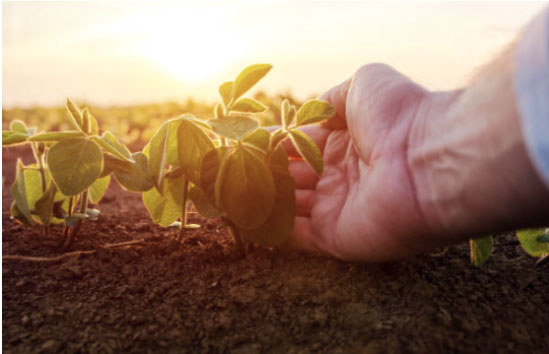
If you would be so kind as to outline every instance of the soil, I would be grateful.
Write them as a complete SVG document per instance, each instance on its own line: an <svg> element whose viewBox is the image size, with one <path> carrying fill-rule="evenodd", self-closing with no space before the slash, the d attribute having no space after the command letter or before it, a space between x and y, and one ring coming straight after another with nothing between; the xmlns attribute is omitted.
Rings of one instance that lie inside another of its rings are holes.
<svg viewBox="0 0 549 354"><path fill-rule="evenodd" d="M202 224L202 229L190 231L181 244L174 241L177 231L162 229L151 222L138 194L124 191L114 182L99 206L102 211L97 222L86 222L71 250L97 250L94 254L68 258L52 264L7 260L2 261L2 348L5 353L127 353L374 353L546 353L549 347L549 267L536 267L534 259L525 254L512 234L497 236L492 258L480 270L470 264L468 244L447 248L400 262L378 265L351 263L319 256L279 250L257 249L243 258L237 258L231 239L215 220L206 220L193 213L189 222ZM10 192L16 156L24 155L28 163L31 156L20 148L3 149L2 230L2 255L57 256L62 229L57 226L47 238L40 228L26 228L9 219ZM144 239L144 243L120 248L103 248L104 244Z"/></svg>

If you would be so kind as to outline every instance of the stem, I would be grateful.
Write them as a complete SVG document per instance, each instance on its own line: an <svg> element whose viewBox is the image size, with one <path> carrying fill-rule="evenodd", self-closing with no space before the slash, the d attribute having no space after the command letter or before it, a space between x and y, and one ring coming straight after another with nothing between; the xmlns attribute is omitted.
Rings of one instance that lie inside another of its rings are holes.
<svg viewBox="0 0 549 354"><path fill-rule="evenodd" d="M35 143L31 143L31 148L38 167L37 169L40 173L40 177L42 190L42 193L45 193L47 188L46 184L46 180L44 168L43 155L38 152ZM44 236L49 236L49 229L50 231L49 225L44 225Z"/></svg>
<svg viewBox="0 0 549 354"><path fill-rule="evenodd" d="M71 233L70 230L69 230L67 239L63 246L63 250L66 250L72 243L78 233L81 226L84 220L80 220L76 225ZM87 207L88 203L88 189L87 189L82 193L80 203L80 208L79 212L83 214L87 213L86 212Z"/></svg>
<svg viewBox="0 0 549 354"><path fill-rule="evenodd" d="M189 187L189 183L188 179L184 176L184 187L183 194L182 209L182 213L180 230L179 235L177 240L179 243L182 239L186 231L187 221L187 204Z"/></svg>
<svg viewBox="0 0 549 354"><path fill-rule="evenodd" d="M241 256L243 257L246 255L246 251L239 232L237 228L231 221L227 220L225 220L227 224L227 226L229 233L232 237L235 242L238 251Z"/></svg>
<svg viewBox="0 0 549 354"><path fill-rule="evenodd" d="M61 245L65 244L66 241L69 234L69 230L70 228L68 226L64 225L63 234L62 238ZM70 197L69 200L68 211L68 216L72 216L73 205L74 201L74 197Z"/></svg>

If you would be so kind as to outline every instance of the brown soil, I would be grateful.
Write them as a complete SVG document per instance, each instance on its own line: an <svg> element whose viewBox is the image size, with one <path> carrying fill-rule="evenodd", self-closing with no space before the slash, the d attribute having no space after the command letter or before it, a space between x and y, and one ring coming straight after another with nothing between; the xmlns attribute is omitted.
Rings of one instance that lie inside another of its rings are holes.
<svg viewBox="0 0 549 354"><path fill-rule="evenodd" d="M224 230L217 230L217 223L192 215L190 222L203 224L202 229L190 232L181 244L172 241L177 231L166 230L152 224L139 196L125 191L113 183L100 205L101 213L98 222L86 222L72 250L97 250L96 254L70 258L56 263L36 263L6 260L2 262L2 348L5 353L107 352L242 353L448 353L461 352L543 353L549 348L548 324L549 314L549 268L534 267L535 260L524 253L512 235L497 237L493 256L481 270L470 265L467 244L445 249L402 262L380 265L358 264L286 251L258 249L243 259L236 258L231 241ZM39 228L28 229L9 220L10 191L15 159L22 149L3 149L2 255L56 256L61 227L54 228L51 237L44 237ZM110 243L135 240L145 238L144 244L123 248L104 249L100 246Z"/></svg>

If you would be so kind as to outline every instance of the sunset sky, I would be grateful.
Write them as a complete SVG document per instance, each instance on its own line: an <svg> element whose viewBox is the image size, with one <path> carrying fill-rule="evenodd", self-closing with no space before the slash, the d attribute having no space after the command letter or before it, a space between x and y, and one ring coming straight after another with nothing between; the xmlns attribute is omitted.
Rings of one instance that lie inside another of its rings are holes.
<svg viewBox="0 0 549 354"><path fill-rule="evenodd" d="M218 84L234 78L242 68L253 63L271 63L275 67L258 87L270 93L290 92L301 98L320 93L350 76L361 65L371 62L386 62L431 89L448 89L465 84L477 68L497 54L545 4L538 3L375 3L335 1L327 2L271 1L231 1L215 2L182 1L178 2L117 2L55 3L3 2L2 87L3 107L42 105L62 105L66 97L102 105L143 103L170 100L184 100L188 97L209 101L216 99Z"/></svg>

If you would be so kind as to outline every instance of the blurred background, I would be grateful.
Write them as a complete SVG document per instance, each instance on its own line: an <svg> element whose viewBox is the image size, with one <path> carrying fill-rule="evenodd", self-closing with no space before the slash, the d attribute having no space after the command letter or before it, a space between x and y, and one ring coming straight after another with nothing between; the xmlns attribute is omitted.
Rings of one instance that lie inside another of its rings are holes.
<svg viewBox="0 0 549 354"><path fill-rule="evenodd" d="M270 97L274 106L281 95L299 101L317 95L347 78L361 65L371 62L385 62L430 89L451 89L465 84L480 66L495 56L546 3L541 2L511 3L426 3L398 2L380 3L337 1L229 1L209 2L189 1L167 2L2 2L2 94L3 122L20 117L37 124L47 120L56 128L62 128L63 105L67 96L79 103L89 105L100 121L110 117L118 133L130 134L133 124L146 131L150 119L162 119L189 109L198 114L206 112L217 97L217 86L224 81L231 80L246 66L253 63L271 63L275 67L251 94Z"/></svg>

